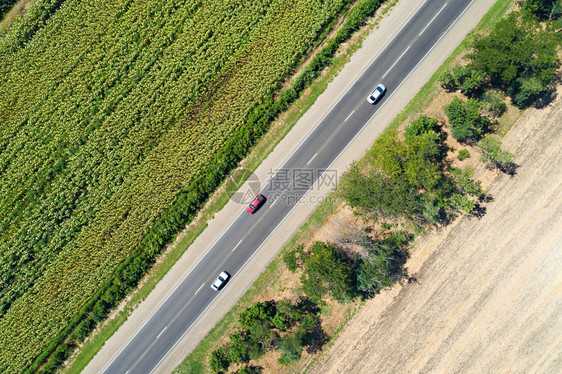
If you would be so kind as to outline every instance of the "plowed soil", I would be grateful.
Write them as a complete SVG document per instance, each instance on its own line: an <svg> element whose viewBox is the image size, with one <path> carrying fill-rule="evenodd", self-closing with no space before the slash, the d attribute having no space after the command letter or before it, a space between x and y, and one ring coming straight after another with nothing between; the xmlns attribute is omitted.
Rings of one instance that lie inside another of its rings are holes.
<svg viewBox="0 0 562 374"><path fill-rule="evenodd" d="M514 177L498 174L488 181L487 193L494 200L485 204L486 212L482 217L463 217L451 225L419 239L406 266L410 279L387 290L367 303L348 324L330 348L309 372L320 373L561 373L562 362L562 100L558 100L544 109L527 111L503 140L504 147L514 153L519 167Z"/></svg>

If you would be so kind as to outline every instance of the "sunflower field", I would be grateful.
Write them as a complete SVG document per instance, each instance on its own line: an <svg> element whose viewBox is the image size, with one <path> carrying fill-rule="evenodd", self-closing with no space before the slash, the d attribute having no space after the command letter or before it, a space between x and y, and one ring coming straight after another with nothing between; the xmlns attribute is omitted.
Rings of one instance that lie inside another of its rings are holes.
<svg viewBox="0 0 562 374"><path fill-rule="evenodd" d="M172 219L164 219L171 209L180 210L187 200L199 201L206 192L192 188L198 181L224 177L220 157L243 156L252 144L245 145L244 138L264 128L247 128L248 119L259 108L272 104L265 102L300 64L338 16L347 9L350 0L37 0L0 42L0 373L24 372L65 329L125 261L145 251L157 252L166 239L166 234L190 218L193 212L180 212ZM215 189L217 181L211 182L208 189Z"/></svg>

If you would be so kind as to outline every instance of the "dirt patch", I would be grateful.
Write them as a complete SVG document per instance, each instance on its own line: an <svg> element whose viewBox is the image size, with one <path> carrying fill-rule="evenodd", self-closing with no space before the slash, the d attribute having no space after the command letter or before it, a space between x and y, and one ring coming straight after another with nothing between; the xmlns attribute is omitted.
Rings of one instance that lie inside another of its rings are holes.
<svg viewBox="0 0 562 374"><path fill-rule="evenodd" d="M505 147L516 155L517 174L513 177L488 171L478 162L476 168L477 178L487 180L483 184L495 201L485 204L486 214L480 219L465 217L458 219L450 226L430 233L419 239L406 266L414 281L395 285L368 302L347 325L333 345L310 371L314 373L523 372L554 373L562 366L562 228L562 128L562 100L558 100L543 110L528 110L503 140Z"/></svg>

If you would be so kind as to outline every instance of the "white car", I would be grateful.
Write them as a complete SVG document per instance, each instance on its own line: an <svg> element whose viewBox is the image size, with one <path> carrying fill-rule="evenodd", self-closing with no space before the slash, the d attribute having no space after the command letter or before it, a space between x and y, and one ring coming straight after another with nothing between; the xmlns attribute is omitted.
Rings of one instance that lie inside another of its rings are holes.
<svg viewBox="0 0 562 374"><path fill-rule="evenodd" d="M212 283L211 287L213 290L217 291L223 287L230 277L230 276L227 272L223 271L223 273L222 271L213 283Z"/></svg>
<svg viewBox="0 0 562 374"><path fill-rule="evenodd" d="M375 88L367 98L367 100L370 104L374 104L383 96L386 91L386 87L381 83Z"/></svg>

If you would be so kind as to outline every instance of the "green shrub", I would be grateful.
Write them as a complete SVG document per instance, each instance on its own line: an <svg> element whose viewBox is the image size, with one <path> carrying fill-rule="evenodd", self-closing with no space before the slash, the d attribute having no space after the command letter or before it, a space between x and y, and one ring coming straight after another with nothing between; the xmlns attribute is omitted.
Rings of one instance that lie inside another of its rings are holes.
<svg viewBox="0 0 562 374"><path fill-rule="evenodd" d="M303 349L297 336L293 334L286 337L279 342L279 349L282 354L278 361L281 365L287 365L291 363L299 360L302 354Z"/></svg>
<svg viewBox="0 0 562 374"><path fill-rule="evenodd" d="M439 123L438 123L437 119L428 117L424 115L420 115L417 119L413 120L410 125L406 127L405 132L405 137L411 137L423 135L428 134L434 134L438 132L438 127Z"/></svg>
<svg viewBox="0 0 562 374"><path fill-rule="evenodd" d="M249 356L248 337L245 331L240 331L230 335L230 340L226 347L225 357L231 362L237 363L242 362L249 362Z"/></svg>
<svg viewBox="0 0 562 374"><path fill-rule="evenodd" d="M508 174L514 174L516 166L513 162L514 156L513 154L501 148L501 142L499 139L492 137L485 137L476 144L482 152L481 160L487 163L488 166L492 168L496 168Z"/></svg>
<svg viewBox="0 0 562 374"><path fill-rule="evenodd" d="M469 152L467 149L460 149L458 153L457 158L461 161L470 157L470 153Z"/></svg>
<svg viewBox="0 0 562 374"><path fill-rule="evenodd" d="M527 0L522 2L521 6L523 11L527 12L536 16L542 20L555 20L561 17L562 13L562 3L558 0Z"/></svg>
<svg viewBox="0 0 562 374"><path fill-rule="evenodd" d="M456 168L451 167L450 170L451 176L456 188L460 193L467 194L473 196L481 196L484 192L479 182L475 182L473 179L474 173L474 169L468 168L463 170Z"/></svg>
<svg viewBox="0 0 562 374"><path fill-rule="evenodd" d="M448 199L449 206L453 211L460 212L467 214L471 212L475 208L476 204L474 201L470 199L465 195L457 193L453 193Z"/></svg>
<svg viewBox="0 0 562 374"><path fill-rule="evenodd" d="M295 272L297 268L301 266L300 261L299 263L300 254L302 254L303 248L301 244L294 249L290 249L284 252L282 256L283 260L287 267L289 271L294 272Z"/></svg>
<svg viewBox="0 0 562 374"><path fill-rule="evenodd" d="M473 140L485 132L490 127L490 122L488 118L481 115L479 112L481 105L478 101L473 99L463 100L457 97L454 97L451 103L445 106L445 112L449 119L449 121L452 125L451 134L456 140L460 141Z"/></svg>
<svg viewBox="0 0 562 374"><path fill-rule="evenodd" d="M492 115L498 117L502 115L505 111L507 107L504 101L504 94L499 90L495 89L493 90L489 90L485 92L482 96L481 100L482 104L482 108Z"/></svg>
<svg viewBox="0 0 562 374"><path fill-rule="evenodd" d="M344 258L340 252L332 245L328 243L316 242L309 249L303 259L303 273L301 277L301 281L304 293L313 301L318 302L325 296L329 294L335 300L341 302L349 302L355 295L355 282L352 263Z"/></svg>
<svg viewBox="0 0 562 374"><path fill-rule="evenodd" d="M258 302L253 304L240 314L239 318L239 322L242 328L249 328L260 322L266 322L271 323L272 319L276 314L276 306L274 301L268 301L266 302Z"/></svg>
<svg viewBox="0 0 562 374"><path fill-rule="evenodd" d="M211 354L210 363L210 367L212 371L217 372L226 371L230 365L230 363L223 351L222 349L214 350Z"/></svg>
<svg viewBox="0 0 562 374"><path fill-rule="evenodd" d="M238 374L260 374L263 372L263 368L262 367L254 366L244 366L235 373Z"/></svg>
<svg viewBox="0 0 562 374"><path fill-rule="evenodd" d="M464 78L461 84L460 83L460 88L462 93L468 96L472 96L476 95L482 91L484 84L484 74L481 72L470 68L470 73L463 77Z"/></svg>
<svg viewBox="0 0 562 374"><path fill-rule="evenodd" d="M442 88L446 89L449 91L453 91L456 89L456 85L453 74L452 74L451 70L446 70L441 73L441 74L439 78L439 82Z"/></svg>
<svg viewBox="0 0 562 374"><path fill-rule="evenodd" d="M88 318L86 318L79 323L74 332L74 337L77 341L81 341L95 328L96 324L92 319Z"/></svg>

